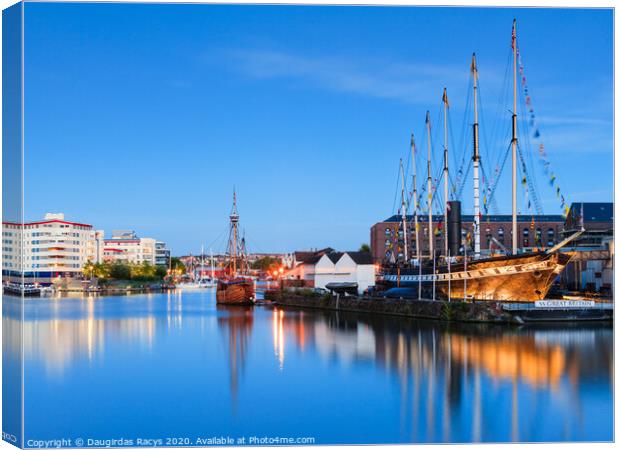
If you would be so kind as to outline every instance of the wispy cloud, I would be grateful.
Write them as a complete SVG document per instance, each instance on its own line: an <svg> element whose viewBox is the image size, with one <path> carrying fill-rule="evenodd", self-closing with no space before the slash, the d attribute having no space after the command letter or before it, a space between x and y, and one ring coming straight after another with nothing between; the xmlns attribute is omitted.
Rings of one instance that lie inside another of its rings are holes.
<svg viewBox="0 0 620 450"><path fill-rule="evenodd" d="M359 61L338 57L319 57L301 56L290 53L270 50L234 50L226 53L240 70L252 77L268 79L279 78L295 81L300 80L320 88L378 98L389 99L412 103L434 104L441 96L437 94L443 86L454 86L463 91L466 87L468 74L467 67L458 67L446 65L423 64L415 64L375 59Z"/></svg>

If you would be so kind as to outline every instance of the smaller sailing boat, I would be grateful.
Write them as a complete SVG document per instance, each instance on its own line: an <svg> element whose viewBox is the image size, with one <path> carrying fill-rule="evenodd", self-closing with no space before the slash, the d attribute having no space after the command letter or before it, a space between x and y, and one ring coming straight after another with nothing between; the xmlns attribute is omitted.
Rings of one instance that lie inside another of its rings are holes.
<svg viewBox="0 0 620 450"><path fill-rule="evenodd" d="M238 225L239 221L239 215L237 211L236 200L236 194L234 191L233 196L233 205L230 217L230 229L227 255L229 259L226 271L226 275L218 280L216 294L216 300L218 304L243 305L253 304L255 299L254 281L248 275L249 270L245 248L245 238L239 239Z"/></svg>
<svg viewBox="0 0 620 450"><path fill-rule="evenodd" d="M215 285L213 277L213 265L211 271L211 278L204 276L205 269L204 268L204 246L201 249L201 254L200 265L198 271L194 270L194 281L190 281L178 284L177 287L181 289L188 290L200 289L209 288L213 288Z"/></svg>

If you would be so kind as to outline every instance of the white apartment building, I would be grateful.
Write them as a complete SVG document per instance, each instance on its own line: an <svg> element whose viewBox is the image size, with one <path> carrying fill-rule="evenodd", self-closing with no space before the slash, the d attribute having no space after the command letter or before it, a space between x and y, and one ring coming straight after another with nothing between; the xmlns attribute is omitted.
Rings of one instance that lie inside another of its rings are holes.
<svg viewBox="0 0 620 450"><path fill-rule="evenodd" d="M2 269L3 281L20 282L32 283L37 282L46 284L59 277L74 277L82 274L82 270L87 261L100 262L117 260L140 264L145 261L151 264L167 264L170 253L164 243L151 238L138 238L134 231L114 231L111 239L104 239L104 230L96 230L89 224L67 221L62 213L47 213L42 221L24 223L2 222Z"/></svg>
<svg viewBox="0 0 620 450"><path fill-rule="evenodd" d="M150 238L139 238L134 231L124 230L114 230L111 239L105 239L105 245L103 250L104 260L109 262L120 261L130 263L140 264L146 261L152 265L156 265L156 254L157 256L156 246L157 240Z"/></svg>
<svg viewBox="0 0 620 450"><path fill-rule="evenodd" d="M52 279L60 277L71 277L80 274L86 261L100 261L103 255L103 230L94 230L92 225L81 223L66 221L62 213L47 213L42 221L23 223L3 222L2 231L2 248L3 252L2 265L3 280L20 282L23 274L26 282L34 282L49 283Z"/></svg>

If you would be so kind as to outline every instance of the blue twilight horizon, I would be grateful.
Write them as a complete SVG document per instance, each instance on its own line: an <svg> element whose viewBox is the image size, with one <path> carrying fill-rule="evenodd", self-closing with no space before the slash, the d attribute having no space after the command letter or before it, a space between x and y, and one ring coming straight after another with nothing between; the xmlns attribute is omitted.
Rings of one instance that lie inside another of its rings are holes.
<svg viewBox="0 0 620 450"><path fill-rule="evenodd" d="M166 241L175 255L205 250L224 251L233 187L237 192L239 212L250 252L287 251L327 246L350 251L369 241L369 226L395 213L399 158L407 165L407 184L410 189L409 134L416 134L418 180L426 178L425 112L431 111L433 172L439 170L444 146L441 98L444 86L448 91L452 177L471 154L470 56L475 51L479 67L481 152L486 177L500 169L502 156L510 142L510 116L512 108L511 25L516 17L518 42L536 121L556 182L552 188L541 164L533 132L520 124L520 143L545 214L562 214L555 188L559 186L567 201L613 201L613 11L609 9L561 9L409 7L261 6L236 5L25 3L25 103L24 108L25 220L38 220L47 212L64 212L67 219L94 224L97 229L135 229L139 235ZM494 198L497 212L510 214L510 157ZM463 185L464 214L472 213L471 179ZM519 183L519 211L527 215L526 199ZM522 97L517 110L525 124L529 116Z"/></svg>

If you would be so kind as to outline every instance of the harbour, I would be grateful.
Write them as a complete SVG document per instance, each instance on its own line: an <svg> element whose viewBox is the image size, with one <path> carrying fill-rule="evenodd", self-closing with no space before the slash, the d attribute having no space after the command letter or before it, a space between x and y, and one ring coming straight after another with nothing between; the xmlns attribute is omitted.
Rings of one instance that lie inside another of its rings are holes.
<svg viewBox="0 0 620 450"><path fill-rule="evenodd" d="M24 302L24 323L20 325L20 300L4 296L5 349L21 348L19 328L23 330L24 363L27 380L24 397L29 437L65 435L96 439L183 438L176 445L200 445L199 437L281 436L289 438L312 438L313 444L382 443L601 441L612 439L613 398L612 325L603 323L539 324L507 327L490 324L460 324L381 315L288 308L267 305L251 307L216 305L214 289L199 291L173 292L123 296L44 299ZM51 415L73 418L69 421L49 421Z"/></svg>
<svg viewBox="0 0 620 450"><path fill-rule="evenodd" d="M614 441L615 207L614 203L613 8L511 8L446 6L178 4L21 2L2 12L6 35L15 39L4 51L5 85L4 119L3 186L2 262L4 440L20 448L77 448L607 442Z"/></svg>
<svg viewBox="0 0 620 450"><path fill-rule="evenodd" d="M609 322L613 321L614 304L610 301L602 301L585 298L566 300L559 299L530 302L457 301L453 300L412 299L405 297L389 297L322 295L307 291L287 291L268 290L264 297L283 307L306 308L371 314L376 315L393 315L413 318L455 322L490 323L508 325L520 325L527 322L569 322L598 321Z"/></svg>

